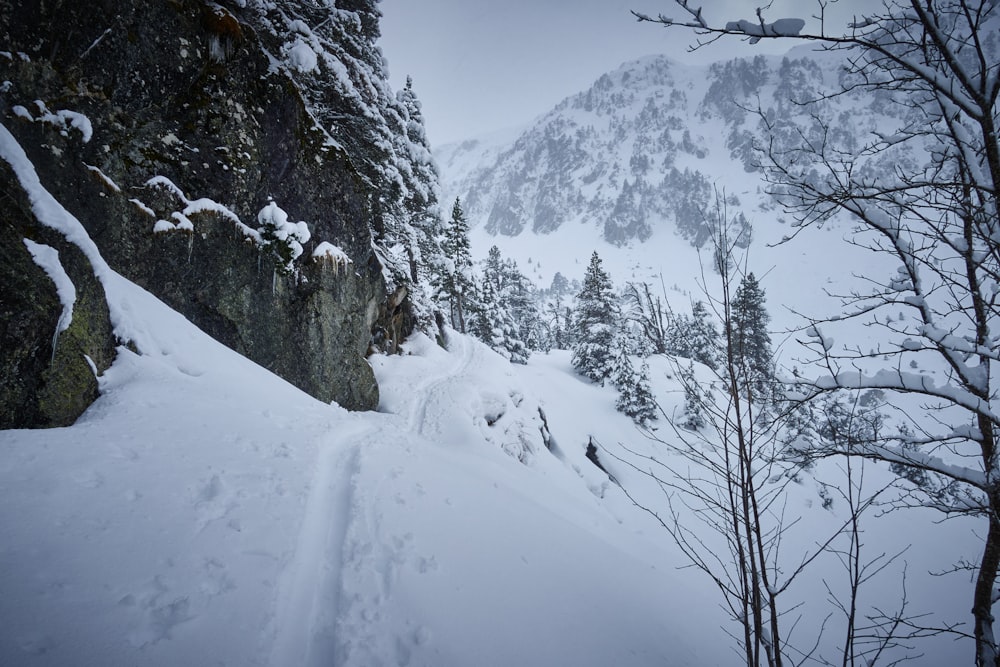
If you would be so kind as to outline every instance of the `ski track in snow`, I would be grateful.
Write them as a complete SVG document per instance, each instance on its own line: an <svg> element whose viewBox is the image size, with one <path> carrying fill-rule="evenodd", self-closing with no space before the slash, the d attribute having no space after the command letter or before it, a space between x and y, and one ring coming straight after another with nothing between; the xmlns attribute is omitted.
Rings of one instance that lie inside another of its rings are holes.
<svg viewBox="0 0 1000 667"><path fill-rule="evenodd" d="M336 643L330 664L361 667L409 664L414 640L403 636L393 608L387 604L392 598L393 588L401 570L408 563L412 532L401 535L390 534L383 527L383 516L376 499L384 493L381 473L378 480L359 477L352 478L350 493L353 503L343 545L340 576L339 599L335 629ZM363 461L367 453L383 445L385 438L398 438L398 432L387 429L383 431L374 431L358 445L359 460ZM394 479L403 473L398 467L388 474ZM368 466L374 472L378 466Z"/></svg>
<svg viewBox="0 0 1000 667"><path fill-rule="evenodd" d="M348 527L353 501L351 495L352 481L359 471L359 437L373 428L366 425L331 437L318 443L316 470L306 503L297 546L292 559L283 575L275 619L276 630L270 660L272 666L299 665L303 666L329 664L333 637L332 627L323 625L331 612L335 616L338 604L342 546Z"/></svg>
<svg viewBox="0 0 1000 667"><path fill-rule="evenodd" d="M447 372L431 377L419 384L415 391L415 400L409 411L408 426L410 431L423 436L431 435L427 432L429 425L428 421L429 409L436 400L444 397L444 391L450 380L463 374L470 366L475 354L475 345L471 344L464 336L454 335L449 342L449 351L456 352L452 347L460 348L457 361Z"/></svg>
<svg viewBox="0 0 1000 667"><path fill-rule="evenodd" d="M411 560L414 534L384 535L381 512L372 497L379 492L363 474L368 471L364 463L368 454L400 440L400 429L410 434L426 435L436 425L434 404L446 399L451 382L469 368L475 357L475 347L462 337L454 336L451 351L457 360L447 370L424 380L413 389L413 401L405 411L405 421L388 417L381 427L367 424L338 433L334 432L318 444L316 470L306 502L296 550L282 577L274 624L275 629L269 664L275 667L294 665L313 667L332 664L364 666L409 664L413 647L426 641L425 630L411 627L402 635L385 607L401 568ZM398 466L388 473L390 484L404 473ZM430 561L417 559L416 566L422 572Z"/></svg>

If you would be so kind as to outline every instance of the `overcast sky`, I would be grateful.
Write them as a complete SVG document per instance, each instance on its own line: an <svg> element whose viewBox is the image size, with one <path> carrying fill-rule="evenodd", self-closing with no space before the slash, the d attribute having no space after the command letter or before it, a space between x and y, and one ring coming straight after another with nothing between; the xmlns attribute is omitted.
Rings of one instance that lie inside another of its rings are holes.
<svg viewBox="0 0 1000 667"><path fill-rule="evenodd" d="M429 140L435 146L523 124L550 109L563 98L585 89L602 74L634 58L661 53L686 62L706 62L737 54L778 53L793 45L767 41L751 46L732 38L694 54L685 51L693 36L684 30L637 23L628 10L681 18L680 9L670 0L381 0L381 48L388 61L393 89L401 89L407 75L412 75L417 96L422 101ZM760 0L704 0L705 16L710 22L752 18ZM774 0L769 19L817 14L815 4L801 0ZM871 4L865 0L841 0L827 11L838 10L828 26L843 27L851 15L850 8ZM806 27L818 31L818 23L810 20Z"/></svg>

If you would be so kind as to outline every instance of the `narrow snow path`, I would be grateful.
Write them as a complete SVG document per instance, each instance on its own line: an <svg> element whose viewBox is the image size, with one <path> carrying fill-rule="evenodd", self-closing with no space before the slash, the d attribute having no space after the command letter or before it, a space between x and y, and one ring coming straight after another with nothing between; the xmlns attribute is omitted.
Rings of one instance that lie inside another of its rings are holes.
<svg viewBox="0 0 1000 667"><path fill-rule="evenodd" d="M433 428L438 421L432 414L446 407L435 407L439 401L447 401L447 390L452 380L468 370L475 356L475 347L462 336L453 336L451 354L455 361L439 373L422 380L412 391L410 404L401 408L402 415L387 415L379 422L368 419L328 435L317 444L316 467L306 502L298 540L293 556L281 576L273 625L274 635L269 664L273 666L380 665L387 653L393 653L398 664L405 639L392 636L392 624L383 609L390 596L395 574L412 535L383 535L377 498L367 486L380 483L377 479L362 481L365 472L375 476L376 470L365 471L365 456Z"/></svg>
<svg viewBox="0 0 1000 667"><path fill-rule="evenodd" d="M337 609L342 546L350 518L352 477L358 470L358 439L367 431L373 430L369 424L360 424L319 443L314 476L306 503L302 525L293 558L282 575L275 619L275 637L270 656L272 666L329 664L331 640L329 630L323 627L322 620Z"/></svg>
<svg viewBox="0 0 1000 667"><path fill-rule="evenodd" d="M428 419L429 409L434 403L436 399L441 397L444 386L452 379L463 374L470 366L475 354L475 347L465 336L455 335L449 338L449 350L456 358L455 363L446 372L430 377L419 384L414 391L414 400L408 412L407 424L409 431L425 436L428 426Z"/></svg>

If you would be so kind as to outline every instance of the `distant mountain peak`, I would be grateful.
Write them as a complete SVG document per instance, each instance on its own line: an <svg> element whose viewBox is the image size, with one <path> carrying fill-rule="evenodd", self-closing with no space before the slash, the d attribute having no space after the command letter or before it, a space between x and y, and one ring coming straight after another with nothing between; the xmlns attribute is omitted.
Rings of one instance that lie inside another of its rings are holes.
<svg viewBox="0 0 1000 667"><path fill-rule="evenodd" d="M769 116L773 127L810 127L812 122L801 103L819 98L839 83L843 53L819 52L800 46L783 56L761 55L730 59L707 65L686 65L659 54L630 61L598 77L589 88L565 99L514 137L505 140L491 139L441 147L436 154L450 196L461 196L471 223L494 235L547 234L569 223L598 227L605 241L617 245L642 242L661 234L676 233L698 247L708 238L706 222L718 197L722 195L733 210L750 213L773 210L774 205L763 186L753 146L766 135L759 116L749 110L758 108ZM852 97L825 103L835 112L838 102L851 112L835 122L835 131L850 133L867 121L875 128L878 114L870 99Z"/></svg>

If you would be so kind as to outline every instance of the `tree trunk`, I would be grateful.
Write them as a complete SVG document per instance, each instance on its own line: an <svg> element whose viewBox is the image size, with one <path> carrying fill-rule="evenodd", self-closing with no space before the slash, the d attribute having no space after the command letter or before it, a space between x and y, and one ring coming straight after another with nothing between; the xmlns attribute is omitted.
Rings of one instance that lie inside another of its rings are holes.
<svg viewBox="0 0 1000 667"><path fill-rule="evenodd" d="M995 483L989 494L989 527L975 587L973 613L975 621L976 663L977 667L1000 667L1000 654L998 654L993 628L994 618L992 611L995 584L1000 563L1000 518L996 515L1000 507L1000 488Z"/></svg>

